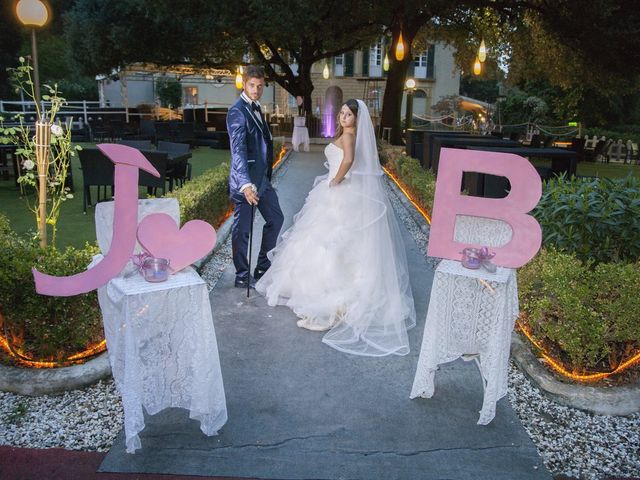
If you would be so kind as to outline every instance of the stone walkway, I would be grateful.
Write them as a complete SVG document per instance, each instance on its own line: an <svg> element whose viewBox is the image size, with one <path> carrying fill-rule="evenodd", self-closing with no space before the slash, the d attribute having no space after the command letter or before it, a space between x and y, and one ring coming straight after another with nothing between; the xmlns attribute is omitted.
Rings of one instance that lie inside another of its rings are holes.
<svg viewBox="0 0 640 480"><path fill-rule="evenodd" d="M142 447L134 456L125 453L122 432L100 467L100 471L295 479L356 479L551 479L535 448L506 399L499 401L495 420L488 426L476 425L483 394L480 376L474 363L455 362L442 367L436 377L436 393L433 399L409 399L420 347L433 271L406 228L402 225L419 325L410 332L411 353L404 357L365 358L340 353L321 343L321 334L296 328L296 317L288 308L267 306L265 300L254 292L248 300L244 291L233 288L233 268L230 264L210 295L226 390L229 420L217 437L204 437L185 411L169 410L148 418L146 429L141 433ZM288 226L294 213L300 209L316 175L325 173L322 151L315 149L309 153L294 153L279 172L278 192Z"/></svg>

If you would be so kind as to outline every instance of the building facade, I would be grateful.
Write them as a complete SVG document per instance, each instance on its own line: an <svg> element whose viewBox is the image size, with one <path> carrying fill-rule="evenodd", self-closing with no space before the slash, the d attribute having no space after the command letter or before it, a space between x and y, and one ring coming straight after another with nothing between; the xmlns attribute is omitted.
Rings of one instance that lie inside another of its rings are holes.
<svg viewBox="0 0 640 480"><path fill-rule="evenodd" d="M350 52L316 63L312 68L312 77L314 88L312 95L312 116L323 117L322 124L328 126L325 134L329 135L335 126L335 116L342 103L351 97L361 99L368 105L374 122L378 119L381 111L386 81L384 62L386 47L382 38L367 49ZM174 78L180 82L182 89L182 107L227 108L235 101L239 93L235 86L235 75L228 71L198 71L186 68L182 71L161 72L139 66L133 66L120 72L117 78L102 78L98 80L101 101L104 106L130 108L144 105L157 106L156 83L166 78ZM460 72L453 60L453 48L443 43L424 44L424 48L414 48L414 57L408 75L416 80L416 87L413 97L413 114L419 116L433 116L431 109L442 97L459 94ZM298 110L296 98L272 81L265 90L262 101L267 114L282 116L297 115ZM402 109L404 113L406 98L405 93ZM297 65L290 65L295 74ZM327 79L323 74L327 69L329 74Z"/></svg>

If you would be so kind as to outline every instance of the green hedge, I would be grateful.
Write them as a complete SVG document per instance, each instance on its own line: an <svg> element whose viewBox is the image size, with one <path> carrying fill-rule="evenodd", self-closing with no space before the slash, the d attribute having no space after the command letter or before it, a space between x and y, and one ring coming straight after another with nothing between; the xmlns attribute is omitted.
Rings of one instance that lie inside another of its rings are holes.
<svg viewBox="0 0 640 480"><path fill-rule="evenodd" d="M201 175L184 184L184 186L167 194L166 197L176 198L179 202L182 223L195 219L203 220L218 228L232 207L228 194L228 179L230 171L230 163L223 163L217 167L206 171ZM282 146L280 142L274 142L274 153L276 158Z"/></svg>
<svg viewBox="0 0 640 480"><path fill-rule="evenodd" d="M224 219L231 206L228 196L228 179L230 168L229 163L223 163L217 167L206 171L201 175L188 182L182 187L166 195L175 198L179 201L182 223L195 219L204 220L217 228Z"/></svg>
<svg viewBox="0 0 640 480"><path fill-rule="evenodd" d="M541 225L543 233L543 245L574 254L583 261L593 260L597 262L635 261L640 258L640 179L629 176L621 179L593 178L556 178L545 183L542 198L532 213Z"/></svg>
<svg viewBox="0 0 640 480"><path fill-rule="evenodd" d="M572 368L581 371L588 369L602 370L603 363L610 369L614 368L632 352L640 349L640 323L637 316L640 311L640 295L636 292L640 282L640 262L630 263L604 263L582 262L573 255L543 248L533 260L519 270L518 279L520 305L523 315L521 320L532 329L534 336L553 346L560 354L568 359Z"/></svg>
<svg viewBox="0 0 640 480"><path fill-rule="evenodd" d="M88 245L82 250L69 247L63 251L59 251L52 247L43 250L34 242L20 238L10 230L7 219L0 214L0 304L4 320L5 332L10 338L23 338L22 354L29 358L63 360L70 354L82 351L90 344L101 340L103 336L101 317L96 292L70 297L55 297L43 296L36 293L31 268L34 266L44 273L59 276L66 276L84 271L98 250L95 246Z"/></svg>
<svg viewBox="0 0 640 480"><path fill-rule="evenodd" d="M402 182L423 206L430 211L432 207L435 193L435 175L429 170L423 169L418 160L404 154L396 147L383 145L379 147L379 155L381 163L396 174L400 178Z"/></svg>

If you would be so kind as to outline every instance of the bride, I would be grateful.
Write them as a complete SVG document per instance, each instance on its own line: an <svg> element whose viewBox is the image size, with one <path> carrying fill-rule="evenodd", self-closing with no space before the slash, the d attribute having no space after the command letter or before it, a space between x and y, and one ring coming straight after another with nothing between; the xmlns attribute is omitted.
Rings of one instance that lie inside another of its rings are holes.
<svg viewBox="0 0 640 480"><path fill-rule="evenodd" d="M256 284L256 290L265 296L269 305L286 305L300 317L297 326L311 330L327 332L321 341L338 350L365 356L406 355L409 351L407 330L415 325L415 313L402 238L384 189L373 127L366 105L360 100L348 100L338 115L339 125L335 143L329 143L325 149L329 174L317 178L301 210L294 218L293 226L285 232L275 248L270 252L271 266Z"/></svg>

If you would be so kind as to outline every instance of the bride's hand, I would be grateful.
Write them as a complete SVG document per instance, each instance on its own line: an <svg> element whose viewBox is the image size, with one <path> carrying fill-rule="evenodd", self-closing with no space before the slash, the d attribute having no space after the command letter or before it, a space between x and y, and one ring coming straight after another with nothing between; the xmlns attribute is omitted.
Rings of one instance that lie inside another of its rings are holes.
<svg viewBox="0 0 640 480"><path fill-rule="evenodd" d="M329 186L330 188L339 185L340 182L338 180L337 182L335 178L330 181Z"/></svg>

